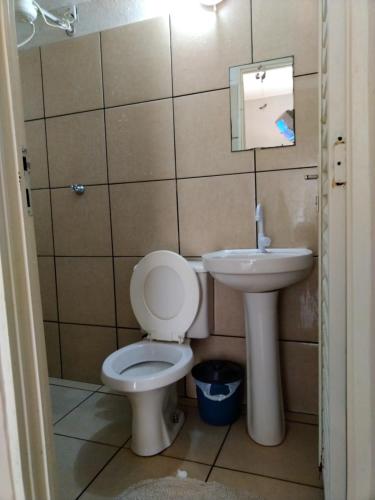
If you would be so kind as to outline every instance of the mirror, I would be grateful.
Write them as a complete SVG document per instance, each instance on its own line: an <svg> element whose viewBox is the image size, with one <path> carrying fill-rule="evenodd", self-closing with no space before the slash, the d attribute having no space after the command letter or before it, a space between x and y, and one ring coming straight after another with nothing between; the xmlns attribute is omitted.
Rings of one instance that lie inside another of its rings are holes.
<svg viewBox="0 0 375 500"><path fill-rule="evenodd" d="M231 129L232 139L232 151L240 151L258 148L265 148L295 145L294 106L293 81L293 57L279 59L238 66L230 68Z"/></svg>

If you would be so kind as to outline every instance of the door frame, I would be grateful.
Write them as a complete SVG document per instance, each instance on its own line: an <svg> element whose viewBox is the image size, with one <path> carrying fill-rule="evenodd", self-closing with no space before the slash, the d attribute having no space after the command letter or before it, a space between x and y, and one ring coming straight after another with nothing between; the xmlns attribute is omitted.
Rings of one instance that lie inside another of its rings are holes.
<svg viewBox="0 0 375 500"><path fill-rule="evenodd" d="M373 60L373 48L375 44L375 0L348 0L348 29L347 46L348 72L347 128L350 139L347 153L348 157L347 238L347 432L347 500L367 500L375 498L375 352L375 195L375 64Z"/></svg>
<svg viewBox="0 0 375 500"><path fill-rule="evenodd" d="M52 425L45 344L33 218L27 211L25 175L23 164L23 148L25 144L25 136L14 15L13 0L1 0L0 5L0 218L0 423L0 433L4 434L4 446L0 458L2 462L1 473L7 473L0 485L9 493L1 498L22 500L45 500L56 499L54 480L54 458Z"/></svg>

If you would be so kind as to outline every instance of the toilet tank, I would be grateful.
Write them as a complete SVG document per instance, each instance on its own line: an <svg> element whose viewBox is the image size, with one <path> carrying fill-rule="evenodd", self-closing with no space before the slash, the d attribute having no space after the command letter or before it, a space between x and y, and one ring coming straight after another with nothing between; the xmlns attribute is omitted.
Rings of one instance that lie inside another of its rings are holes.
<svg viewBox="0 0 375 500"><path fill-rule="evenodd" d="M200 299L198 311L194 321L188 331L186 335L187 338L194 338L196 339L208 337L213 328L213 279L209 273L205 270L201 259L194 260L188 260L189 263L196 272L199 284L200 292Z"/></svg>

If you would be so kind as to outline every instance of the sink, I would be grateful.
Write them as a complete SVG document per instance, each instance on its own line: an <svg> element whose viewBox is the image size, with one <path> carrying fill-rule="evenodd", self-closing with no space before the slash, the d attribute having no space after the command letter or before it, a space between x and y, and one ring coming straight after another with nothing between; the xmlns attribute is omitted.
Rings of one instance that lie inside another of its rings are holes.
<svg viewBox="0 0 375 500"><path fill-rule="evenodd" d="M243 293L246 338L247 370L247 427L250 437L258 443L267 446L279 445L283 440L285 435L285 422L279 357L277 303L279 290L301 281L308 275L312 268L313 262L312 252L308 249L299 248L275 249L271 248L263 252L257 249L226 250L204 254L202 258L205 267L216 280Z"/></svg>
<svg viewBox="0 0 375 500"><path fill-rule="evenodd" d="M247 293L258 292L266 292L280 289L291 285L303 279L309 272L313 262L312 252L304 248L293 248L289 249L269 249L264 253L256 249L224 250L203 255L203 262L206 269L218 281L230 287Z"/></svg>

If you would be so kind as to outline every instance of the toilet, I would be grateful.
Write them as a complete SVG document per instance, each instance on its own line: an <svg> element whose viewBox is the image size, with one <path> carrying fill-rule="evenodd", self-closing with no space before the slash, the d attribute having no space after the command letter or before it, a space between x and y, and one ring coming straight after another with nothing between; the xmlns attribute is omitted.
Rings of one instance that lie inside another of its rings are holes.
<svg viewBox="0 0 375 500"><path fill-rule="evenodd" d="M212 322L212 279L204 269L201 260L189 261L172 251L154 251L146 256L134 267L130 285L130 298L134 313L142 329L147 335L144 340L132 344L116 351L106 358L102 367L102 380L109 387L127 395L132 409L132 431L131 448L136 455L145 456L154 455L169 447L176 437L184 422L184 414L178 407L177 382L189 373L193 365L193 355L189 338L208 338Z"/></svg>

